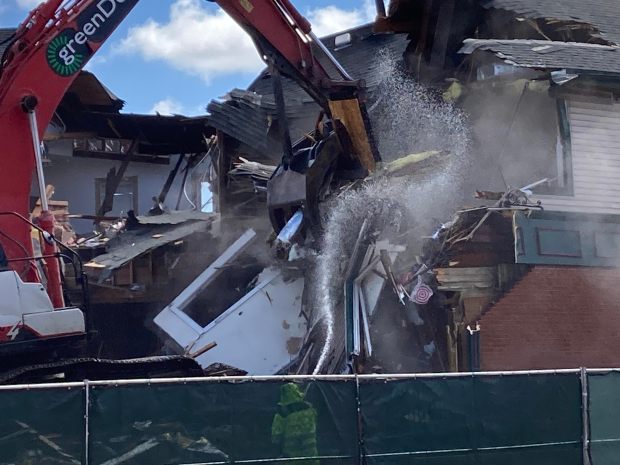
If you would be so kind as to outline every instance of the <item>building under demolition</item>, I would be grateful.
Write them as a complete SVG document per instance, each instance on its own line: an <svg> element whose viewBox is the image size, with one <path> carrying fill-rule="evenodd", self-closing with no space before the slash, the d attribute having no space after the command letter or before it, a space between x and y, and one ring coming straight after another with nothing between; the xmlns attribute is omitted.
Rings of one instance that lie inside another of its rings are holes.
<svg viewBox="0 0 620 465"><path fill-rule="evenodd" d="M281 159L283 126L300 148L311 142L322 109L295 81L281 78L286 113L279 113L270 70L263 71L246 90L233 89L224 100L212 101L204 118L127 115L119 112L123 103L91 74L83 72L65 96L46 135L48 178L56 190L57 217L65 240L81 254L91 286L92 321L100 335L99 354L112 358L176 353L196 359L204 369L262 375L280 373L362 373L525 369L615 365L613 287L618 249L613 191L616 177L616 52L619 27L606 11L607 5L545 6L533 0L517 2L392 2L374 24L326 37L322 42L353 78L365 81L368 116L383 162L380 169L363 179L338 171L339 180L322 186L313 219L294 214L276 235L267 205L267 185ZM101 166L102 177L84 178L77 174L91 160ZM82 193L92 191L89 208ZM126 346L130 333L139 343Z"/></svg>
<svg viewBox="0 0 620 465"><path fill-rule="evenodd" d="M224 98L212 101L201 118L122 114L122 102L91 73L81 72L67 91L43 137L48 192L31 191L28 224L36 245L46 247L37 225L48 196L63 260L64 297L69 304L88 308L89 356L79 360L7 365L0 374L0 398L7 414L0 424L0 463L312 463L512 463L600 465L617 461L618 378L620 323L616 280L620 275L620 209L615 198L620 171L620 23L611 0L548 2L536 0L377 0L376 22L322 38L320 48L348 83L332 92L344 93L356 83L355 99L335 98L328 102L306 81L283 76L273 59L247 89L232 89ZM13 270L16 277L3 282L30 296L22 251L2 234L0 271ZM50 257L39 251L34 261L39 274ZM0 333L0 343L19 333L18 325ZM13 34L0 29L0 44ZM96 381L86 381L94 365ZM42 279L37 292L52 284Z"/></svg>
<svg viewBox="0 0 620 465"><path fill-rule="evenodd" d="M323 242L309 235L292 241L288 259L306 273L298 315L303 315L292 327L304 326L300 353L289 354L294 372L390 372L494 370L615 366L616 322L613 290L618 254L613 189L617 169L616 84L617 25L606 13L607 3L560 8L525 0L521 2L392 2L385 18L380 17L374 27L343 32L325 40L350 73L369 82L369 114L385 161L425 152L393 176L399 162L385 168L385 178L378 175L334 193L325 203ZM263 74L245 91L233 91L227 100L209 105L209 122L218 130L220 194L234 214L260 204L271 165L277 164L268 145L249 144L263 133L260 144L279 144L268 74ZM291 83L285 86L289 124L296 137L312 129L312 118L299 116L312 114L312 103ZM204 327L202 338L206 345L217 343ZM374 57L360 67L360 55ZM327 240L344 241L336 247Z"/></svg>

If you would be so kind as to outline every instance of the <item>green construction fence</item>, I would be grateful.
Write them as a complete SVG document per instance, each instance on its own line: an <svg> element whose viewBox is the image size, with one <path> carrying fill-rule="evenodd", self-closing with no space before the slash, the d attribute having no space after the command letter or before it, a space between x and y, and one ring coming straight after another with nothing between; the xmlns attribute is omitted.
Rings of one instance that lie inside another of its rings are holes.
<svg viewBox="0 0 620 465"><path fill-rule="evenodd" d="M533 372L529 373L366 376L285 377L89 382L67 384L0 387L0 464L174 465L187 464L306 464L310 465L365 464L397 465L406 464L453 465L478 464L603 465L619 463L620 443L620 372L566 370L561 372Z"/></svg>

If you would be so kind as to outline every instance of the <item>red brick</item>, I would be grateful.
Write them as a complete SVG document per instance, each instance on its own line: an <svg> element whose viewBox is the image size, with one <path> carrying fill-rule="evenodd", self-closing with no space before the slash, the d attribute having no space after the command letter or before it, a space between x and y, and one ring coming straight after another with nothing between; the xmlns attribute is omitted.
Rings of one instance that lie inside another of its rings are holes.
<svg viewBox="0 0 620 465"><path fill-rule="evenodd" d="M512 370L593 367L620 367L620 269L577 267L537 266L481 317L481 369L486 370Z"/></svg>

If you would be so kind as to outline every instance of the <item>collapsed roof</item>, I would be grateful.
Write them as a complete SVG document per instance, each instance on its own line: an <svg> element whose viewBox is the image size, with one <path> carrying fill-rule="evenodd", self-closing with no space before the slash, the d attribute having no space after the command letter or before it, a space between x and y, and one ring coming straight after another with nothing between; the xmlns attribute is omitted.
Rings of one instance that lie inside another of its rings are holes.
<svg viewBox="0 0 620 465"><path fill-rule="evenodd" d="M546 69L564 69L602 73L620 73L620 18L617 14L617 2L610 0L594 0L587 2L575 0L554 1L544 0L472 0L468 2L455 2L459 9L453 18L444 14L454 2L450 0L435 2L428 0L391 0L387 18L379 18L375 27L381 30L406 31L412 33L413 40L419 42L418 46L437 40L442 28L447 28L456 48L444 52L452 53L458 50L461 54L471 54L478 51L486 51L512 65L529 68ZM424 31L429 28L436 30L434 38L424 37ZM424 22L438 21L435 26L430 26ZM471 23L469 30L461 23Z"/></svg>
<svg viewBox="0 0 620 465"><path fill-rule="evenodd" d="M589 23L600 31L601 37L620 45L620 19L618 15L618 5L616 0L590 0L586 2L578 0L563 0L559 1L539 0L483 0L483 7L501 9L513 12L525 17L534 19L545 18L550 18L561 21Z"/></svg>
<svg viewBox="0 0 620 465"><path fill-rule="evenodd" d="M542 20L550 23L564 22L590 25L594 31L591 35L592 42L597 37L607 41L610 45L590 43L535 40L466 40L461 53L471 53L476 50L489 50L498 57L511 64L522 67L552 69L566 68L576 70L612 73L620 73L620 19L617 14L617 3L610 0L594 0L587 2L572 0L566 0L559 2L552 2L541 0L488 0L482 3L485 8L503 10L514 13L524 18Z"/></svg>
<svg viewBox="0 0 620 465"><path fill-rule="evenodd" d="M45 135L49 138L84 138L93 137L130 140L139 140L137 148L137 159L146 154L142 161L151 161L151 157L173 155L181 153L197 153L206 151L205 138L214 134L214 129L209 127L205 118L189 118L178 115L172 116L125 114L120 113L125 103L102 83L93 73L82 70L76 77L62 99L52 123L55 128ZM15 36L16 28L0 28L0 59ZM103 152L96 157L118 159L118 154L112 155Z"/></svg>
<svg viewBox="0 0 620 465"><path fill-rule="evenodd" d="M236 89L227 95L224 101L212 101L208 107L210 125L246 145L249 153L261 160L278 160L281 149L277 127L277 117L271 77L265 70L249 87L247 91ZM370 91L381 81L381 64L388 59L400 59L408 43L406 36L402 35L373 34L371 25L367 25L322 38L322 41L354 79L363 79ZM284 77L283 85L289 129L293 139L300 138L314 127L321 108L293 81Z"/></svg>
<svg viewBox="0 0 620 465"><path fill-rule="evenodd" d="M466 39L460 53L469 54L479 50L492 52L499 58L510 64L522 67L533 68L555 69L566 68L573 70L620 73L620 47L585 43L536 40L528 40Z"/></svg>
<svg viewBox="0 0 620 465"><path fill-rule="evenodd" d="M205 137L213 136L214 130L208 126L206 117L187 117L178 115L170 116L133 114L119 113L125 103L102 84L93 73L81 71L69 88L58 107L57 113L63 123L64 133L59 136L63 138L78 139L94 137L138 141L137 156L163 156L184 153L199 153L206 150ZM118 154L111 155L103 151L102 157L116 159Z"/></svg>

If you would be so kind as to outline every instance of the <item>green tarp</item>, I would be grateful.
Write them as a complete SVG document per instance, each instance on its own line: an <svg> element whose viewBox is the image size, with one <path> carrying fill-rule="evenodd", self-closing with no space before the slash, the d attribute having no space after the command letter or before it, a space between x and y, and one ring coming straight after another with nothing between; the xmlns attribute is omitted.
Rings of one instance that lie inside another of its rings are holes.
<svg viewBox="0 0 620 465"><path fill-rule="evenodd" d="M123 462L129 464L161 464L200 463L235 461L253 462L282 458L281 446L272 441L272 428L275 415L280 411L281 387L287 383L266 382L218 383L112 387L96 388L91 391L90 435L90 451L92 463L100 464L118 457L133 455L133 459ZM296 385L305 395L305 407L316 412L316 425L300 425L302 435L316 434L316 451L308 455L303 447L287 456L316 459L319 454L322 463L353 463L357 458L357 422L355 398L355 384L351 382L314 382ZM304 406L293 407L299 411Z"/></svg>
<svg viewBox="0 0 620 465"><path fill-rule="evenodd" d="M300 382L287 378L258 381L207 380L123 385L91 383L88 389L89 409L86 413L86 387L39 389L0 390L0 464L170 465L231 463L331 465L376 464L475 465L574 465L582 464L582 399L579 373L490 376L426 377L402 379L355 377ZM615 464L620 454L620 373L589 376L592 465ZM86 423L89 435L86 447Z"/></svg>
<svg viewBox="0 0 620 465"><path fill-rule="evenodd" d="M4 391L0 391L0 465L52 465L81 464L84 456L84 440L85 432L84 421L85 403L84 392L81 388L65 389Z"/></svg>
<svg viewBox="0 0 620 465"><path fill-rule="evenodd" d="M593 465L617 465L620 460L620 373L616 372L601 374L589 375L588 379L590 408L589 412L590 428L590 451Z"/></svg>
<svg viewBox="0 0 620 465"><path fill-rule="evenodd" d="M581 463L581 436L580 383L578 375L559 375L432 378L397 381L387 383L363 382L360 387L361 410L363 414L365 449L369 458L368 463L378 464L397 463L476 464L557 464L568 465Z"/></svg>

